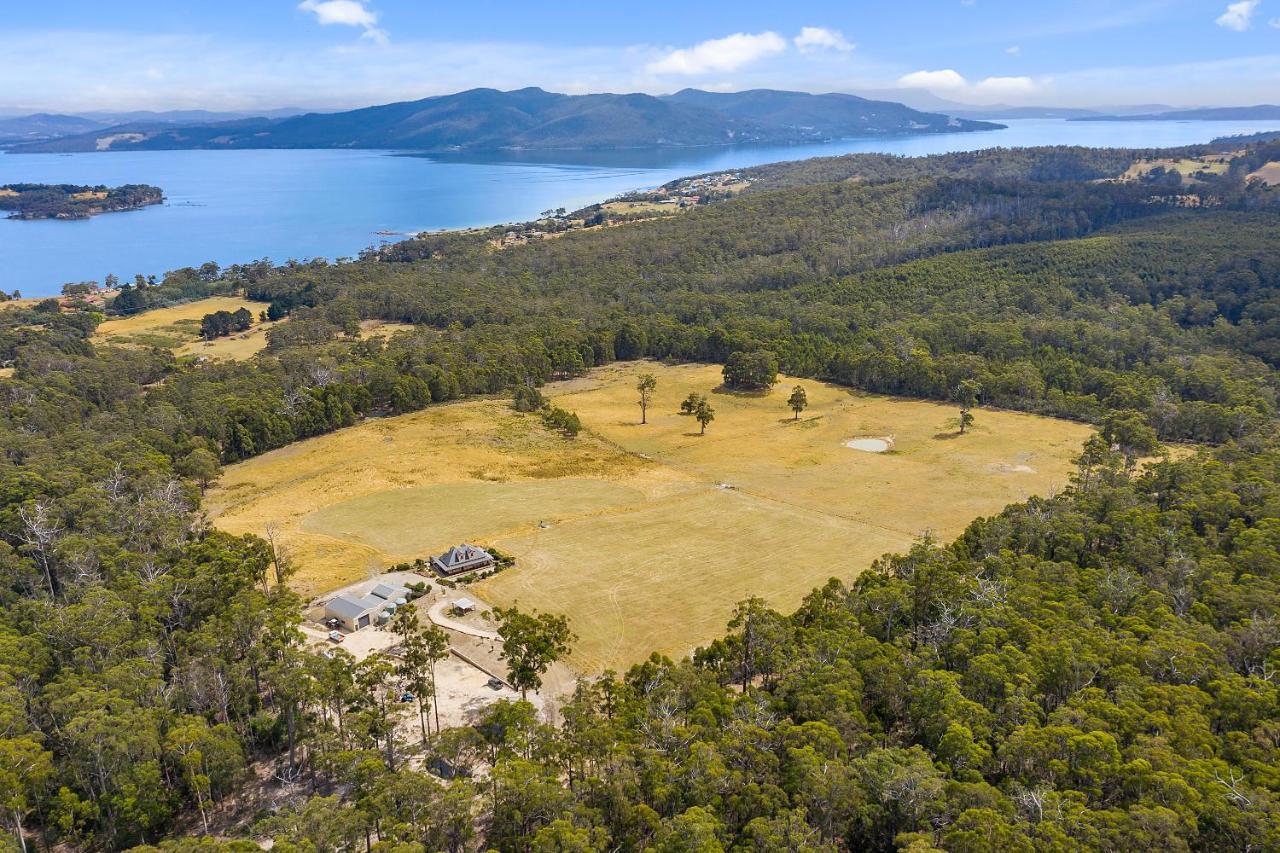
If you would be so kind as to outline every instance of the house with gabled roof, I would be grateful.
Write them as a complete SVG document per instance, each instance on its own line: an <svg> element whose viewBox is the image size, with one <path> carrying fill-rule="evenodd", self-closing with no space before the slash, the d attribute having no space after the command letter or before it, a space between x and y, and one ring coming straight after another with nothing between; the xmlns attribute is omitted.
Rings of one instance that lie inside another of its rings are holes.
<svg viewBox="0 0 1280 853"><path fill-rule="evenodd" d="M488 568L494 565L495 559L490 553L477 546L464 543L450 549L440 556L431 558L431 566L442 575L450 576L480 569Z"/></svg>

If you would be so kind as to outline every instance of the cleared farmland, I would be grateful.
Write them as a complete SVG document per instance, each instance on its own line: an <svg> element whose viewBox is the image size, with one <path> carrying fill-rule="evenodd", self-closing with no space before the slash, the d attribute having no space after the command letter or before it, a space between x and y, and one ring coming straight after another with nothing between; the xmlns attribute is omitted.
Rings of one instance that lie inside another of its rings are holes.
<svg viewBox="0 0 1280 853"><path fill-rule="evenodd" d="M1087 426L1010 412L978 410L975 431L959 437L949 422L957 414L950 406L866 395L806 380L810 406L796 422L784 403L796 381L785 379L768 395L718 394L719 368L625 363L546 389L559 406L577 411L588 431L573 441L546 432L536 417L517 415L500 401L467 402L367 423L231 467L208 501L218 525L234 532L263 532L273 522L298 562L297 585L310 594L364 577L390 563L422 556L464 540L492 544L517 557L517 566L473 587L484 600L566 613L581 638L572 663L585 671L625 666L655 650L679 655L719 634L735 601L753 593L786 610L830 576L850 579L883 553L905 548L925 530L952 537L975 517L1066 483ZM717 412L704 437L677 406L692 391L707 394ZM642 371L656 374L660 386L641 426L634 384ZM862 452L845 445L860 436L888 439L889 453Z"/></svg>
<svg viewBox="0 0 1280 853"><path fill-rule="evenodd" d="M1266 163L1254 172L1249 175L1248 178L1260 181L1270 186L1275 186L1280 185L1280 161Z"/></svg>
<svg viewBox="0 0 1280 853"><path fill-rule="evenodd" d="M94 341L126 346L152 346L172 350L179 355L199 355L216 359L240 360L249 358L266 347L266 331L275 323L257 321L258 314L267 308L267 303L232 297L210 297L188 303L146 311L129 317L108 320L99 325L94 336ZM205 342L200 336L200 321L206 315L220 310L233 312L242 307L247 308L254 317L254 325L247 331Z"/></svg>

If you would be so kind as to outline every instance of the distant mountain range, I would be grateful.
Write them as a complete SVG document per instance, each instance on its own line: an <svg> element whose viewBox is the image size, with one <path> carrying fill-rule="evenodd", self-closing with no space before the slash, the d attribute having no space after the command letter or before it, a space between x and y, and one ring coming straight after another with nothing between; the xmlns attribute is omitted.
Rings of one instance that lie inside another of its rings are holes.
<svg viewBox="0 0 1280 853"><path fill-rule="evenodd" d="M40 140L87 133L105 127L102 123L86 117L41 113L27 116L0 118L0 142L9 141Z"/></svg>
<svg viewBox="0 0 1280 853"><path fill-rule="evenodd" d="M14 152L58 152L183 149L369 148L443 152L448 151L518 149L598 149L667 146L701 146L749 143L802 143L843 137L996 130L1002 125L919 111L894 102L871 100L847 94L814 94L768 90L716 94L688 88L673 95L619 94L566 95L528 88L514 91L475 89L455 94L334 113L311 113L286 117L249 117L226 121L175 123L150 120L127 121L55 138L9 145Z"/></svg>
<svg viewBox="0 0 1280 853"><path fill-rule="evenodd" d="M1075 121L1230 121L1253 120L1280 120L1280 106L1272 105L1256 105L1240 107L1217 107L1155 111L1146 113L1119 115L1099 115L1078 117L1069 119Z"/></svg>
<svg viewBox="0 0 1280 853"><path fill-rule="evenodd" d="M253 117L280 118L301 114L303 110L292 108L283 108L262 113L220 112L197 110L112 112L91 112L71 115L44 113L0 116L0 145L41 141L69 136L91 133L125 123L145 123L162 125L199 124L236 120Z"/></svg>

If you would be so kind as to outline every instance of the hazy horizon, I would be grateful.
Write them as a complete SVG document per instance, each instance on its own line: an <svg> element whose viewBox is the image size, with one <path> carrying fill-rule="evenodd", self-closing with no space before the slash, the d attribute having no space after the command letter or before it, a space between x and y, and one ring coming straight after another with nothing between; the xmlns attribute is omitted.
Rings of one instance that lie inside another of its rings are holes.
<svg viewBox="0 0 1280 853"><path fill-rule="evenodd" d="M989 105L1080 107L1158 103L1178 107L1251 105L1275 101L1280 90L1280 0L1156 0L1123 6L1090 0L1062 9L1002 0L935 0L909 12L877 5L866 8L824 0L785 6L761 2L682 4L659 0L638 15L597 8L452 6L430 7L404 0L228 0L215 6L190 0L136 0L122 5L69 0L53 5L7 8L0 46L10 61L0 68L0 110L6 113L177 110L260 112L287 107L326 112L487 87L507 90L534 86L570 94L613 92L669 93L688 87L727 91L762 88L817 92L866 92L918 104L921 94L979 108Z"/></svg>

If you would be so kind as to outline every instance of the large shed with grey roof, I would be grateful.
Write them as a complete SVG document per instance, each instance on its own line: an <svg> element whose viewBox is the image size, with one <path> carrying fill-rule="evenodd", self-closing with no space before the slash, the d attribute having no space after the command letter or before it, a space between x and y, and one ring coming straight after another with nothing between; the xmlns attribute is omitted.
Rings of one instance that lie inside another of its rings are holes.
<svg viewBox="0 0 1280 853"><path fill-rule="evenodd" d="M382 610L388 606L387 600L373 595L360 596L340 595L329 601L325 606L325 619L334 619L346 630L355 631L376 623Z"/></svg>

